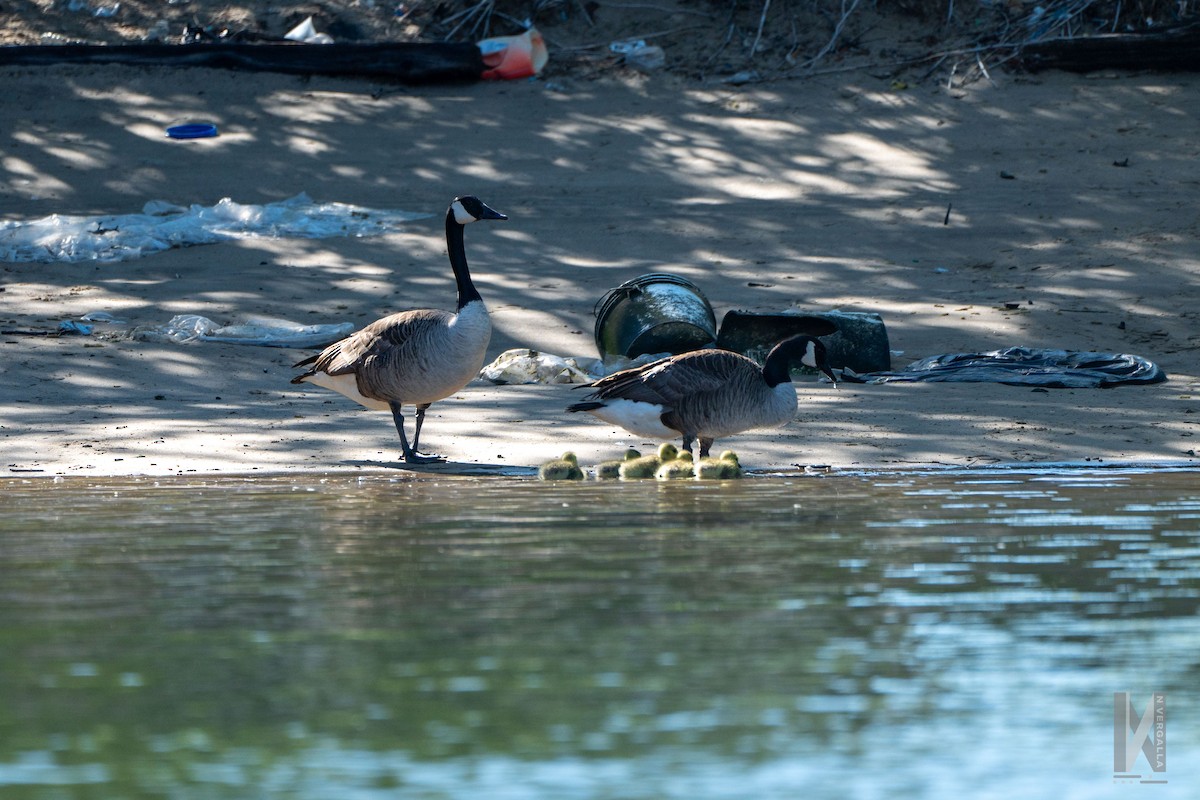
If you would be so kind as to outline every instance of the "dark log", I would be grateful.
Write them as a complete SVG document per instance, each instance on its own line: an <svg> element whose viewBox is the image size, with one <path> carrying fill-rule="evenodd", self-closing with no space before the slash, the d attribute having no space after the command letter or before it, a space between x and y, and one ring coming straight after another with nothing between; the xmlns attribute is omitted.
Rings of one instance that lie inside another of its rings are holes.
<svg viewBox="0 0 1200 800"><path fill-rule="evenodd" d="M324 45L292 43L231 43L92 45L68 45L0 46L0 66L41 66L65 63L141 66L202 67L300 74L360 77L393 81L406 84L426 84L477 81L485 69L480 50L474 43L337 43Z"/></svg>
<svg viewBox="0 0 1200 800"><path fill-rule="evenodd" d="M1107 69L1165 71L1200 71L1200 22L1155 31L1121 34L1104 34L1075 38L1053 39L1027 44L1021 50L1020 61L1028 71L1054 69L1075 72L1089 72Z"/></svg>

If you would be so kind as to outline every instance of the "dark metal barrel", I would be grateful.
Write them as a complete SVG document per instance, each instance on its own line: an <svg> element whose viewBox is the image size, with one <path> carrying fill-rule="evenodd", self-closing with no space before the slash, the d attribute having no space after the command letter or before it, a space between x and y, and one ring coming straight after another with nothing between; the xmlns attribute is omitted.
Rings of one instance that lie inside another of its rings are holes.
<svg viewBox="0 0 1200 800"><path fill-rule="evenodd" d="M597 349L605 362L647 354L664 353L676 354L713 346L716 340L716 318L709 301L695 284L685 278L667 273L649 273L630 280L608 291L597 304L594 334Z"/></svg>

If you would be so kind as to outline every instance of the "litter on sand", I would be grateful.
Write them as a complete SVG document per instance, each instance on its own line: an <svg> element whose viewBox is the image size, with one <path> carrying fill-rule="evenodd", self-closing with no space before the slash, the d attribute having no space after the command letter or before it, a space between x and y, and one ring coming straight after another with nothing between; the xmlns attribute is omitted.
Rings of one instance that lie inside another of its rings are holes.
<svg viewBox="0 0 1200 800"><path fill-rule="evenodd" d="M505 351L481 370L479 377L495 384L587 384L603 376L603 366L598 359L574 358L565 358L528 349L517 348Z"/></svg>
<svg viewBox="0 0 1200 800"><path fill-rule="evenodd" d="M597 358L579 357L563 357L524 348L516 348L504 352L492 362L484 366L479 374L479 378L495 384L587 384L619 370L640 366L673 355L667 352L641 355L634 358L621 357L607 362Z"/></svg>
<svg viewBox="0 0 1200 800"><path fill-rule="evenodd" d="M326 33L317 31L311 15L285 34L283 38L294 41L311 44L332 44L335 40Z"/></svg>
<svg viewBox="0 0 1200 800"><path fill-rule="evenodd" d="M913 382L991 382L1012 385L1027 385L1051 388L1106 388L1124 384L1149 384L1165 381L1167 376L1156 364L1138 355L1016 347L982 353L948 354L932 356L912 363L905 370L859 374L849 369L842 371L844 381L862 383Z"/></svg>
<svg viewBox="0 0 1200 800"><path fill-rule="evenodd" d="M0 222L0 262L119 262L170 249L254 237L291 238L361 237L379 235L399 229L403 223L432 216L427 213L374 209L341 203L315 203L303 192L287 200L262 205L242 204L225 197L214 205L185 207L158 200L148 202L140 214L81 216L55 214L32 221Z"/></svg>
<svg viewBox="0 0 1200 800"><path fill-rule="evenodd" d="M277 318L251 317L242 322L223 326L201 315L176 315L164 326L140 326L131 332L131 338L144 341L186 343L197 341L272 347L303 348L324 346L345 337L357 329L353 323L305 325Z"/></svg>

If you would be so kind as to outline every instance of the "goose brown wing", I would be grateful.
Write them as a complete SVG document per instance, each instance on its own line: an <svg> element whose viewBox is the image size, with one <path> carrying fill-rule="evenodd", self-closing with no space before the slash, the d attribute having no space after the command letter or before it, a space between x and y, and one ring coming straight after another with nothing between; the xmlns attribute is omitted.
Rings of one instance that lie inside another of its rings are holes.
<svg viewBox="0 0 1200 800"><path fill-rule="evenodd" d="M404 352L405 343L429 326L440 323L447 313L435 310L415 310L395 314L379 319L347 337L330 345L311 361L311 371L339 375L355 372L370 362L383 361L380 366L389 365Z"/></svg>
<svg viewBox="0 0 1200 800"><path fill-rule="evenodd" d="M600 400L621 399L650 403L672 408L681 400L690 396L716 391L744 374L755 374L761 371L754 362L738 354L719 350L703 350L682 354L637 368L617 372L592 384L593 391L589 396Z"/></svg>

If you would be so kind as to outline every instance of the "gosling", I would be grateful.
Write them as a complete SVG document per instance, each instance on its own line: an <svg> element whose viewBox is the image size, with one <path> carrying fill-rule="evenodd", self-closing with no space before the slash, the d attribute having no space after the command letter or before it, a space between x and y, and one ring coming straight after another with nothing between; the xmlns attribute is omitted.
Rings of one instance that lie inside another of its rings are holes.
<svg viewBox="0 0 1200 800"><path fill-rule="evenodd" d="M626 480L635 479L646 479L654 477L659 466L664 462L674 460L678 454L678 448L671 443L667 442L660 445L656 454L639 457L622 463L619 468L619 477Z"/></svg>
<svg viewBox="0 0 1200 800"><path fill-rule="evenodd" d="M718 459L706 458L696 463L695 470L695 480L724 480L741 478L743 473L737 456L732 450L725 450Z"/></svg>
<svg viewBox="0 0 1200 800"><path fill-rule="evenodd" d="M595 477L598 479L616 479L620 477L620 468L625 463L641 457L640 452L633 448L629 448L624 455L623 459L619 460L612 460L599 463L594 466Z"/></svg>
<svg viewBox="0 0 1200 800"><path fill-rule="evenodd" d="M655 477L659 480L674 480L692 478L694 474L693 454L685 450L679 453L676 459L662 463L656 472Z"/></svg>
<svg viewBox="0 0 1200 800"><path fill-rule="evenodd" d="M583 471L579 466L577 457L574 452L567 451L560 458L549 461L541 465L538 472L538 478L545 481L558 480L582 480L584 476Z"/></svg>

